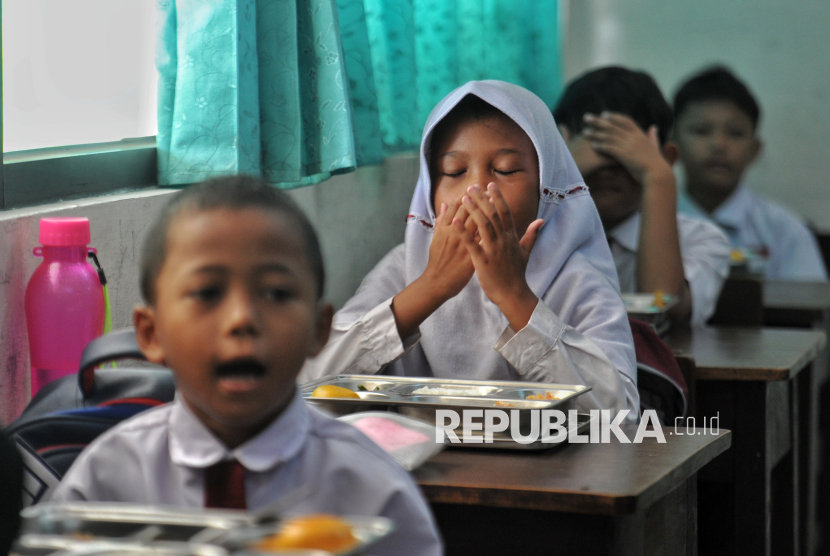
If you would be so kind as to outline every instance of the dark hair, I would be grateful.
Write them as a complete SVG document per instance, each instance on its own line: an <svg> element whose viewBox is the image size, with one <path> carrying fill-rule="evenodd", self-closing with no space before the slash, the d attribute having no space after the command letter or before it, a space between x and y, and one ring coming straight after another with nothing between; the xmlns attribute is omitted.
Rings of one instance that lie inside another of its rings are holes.
<svg viewBox="0 0 830 556"><path fill-rule="evenodd" d="M696 74L681 85L674 97L674 109L675 117L678 118L690 103L709 101L728 101L732 103L748 116L753 123L753 127L757 127L760 117L760 108L755 98L745 84L741 81L728 69L722 66L713 66Z"/></svg>
<svg viewBox="0 0 830 556"><path fill-rule="evenodd" d="M585 73L569 84L553 110L553 116L557 123L566 126L571 133L579 134L585 126L583 118L586 113L599 114L605 110L624 114L632 118L643 131L647 131L653 124L657 126L660 143L663 144L668 138L673 121L671 109L653 78L646 73L615 66L609 66Z"/></svg>
<svg viewBox="0 0 830 556"><path fill-rule="evenodd" d="M256 177L245 175L236 175L211 179L178 192L162 210L150 227L142 249L140 268L140 289L145 302L151 305L155 303L156 295L155 289L157 280L166 256L168 230L175 218L184 210L204 211L222 208L237 209L257 208L278 213L292 220L304 240L308 261L317 281L317 297L322 297L325 279L324 266L319 241L312 225L304 213L287 194Z"/></svg>

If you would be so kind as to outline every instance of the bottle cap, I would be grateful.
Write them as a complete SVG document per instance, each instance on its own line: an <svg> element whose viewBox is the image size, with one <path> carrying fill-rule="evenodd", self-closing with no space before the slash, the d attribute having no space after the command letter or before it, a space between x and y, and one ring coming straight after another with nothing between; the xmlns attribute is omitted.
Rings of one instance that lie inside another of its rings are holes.
<svg viewBox="0 0 830 556"><path fill-rule="evenodd" d="M48 246L86 246L91 242L90 225L88 218L82 217L50 217L40 219L39 234L39 241L41 245Z"/></svg>

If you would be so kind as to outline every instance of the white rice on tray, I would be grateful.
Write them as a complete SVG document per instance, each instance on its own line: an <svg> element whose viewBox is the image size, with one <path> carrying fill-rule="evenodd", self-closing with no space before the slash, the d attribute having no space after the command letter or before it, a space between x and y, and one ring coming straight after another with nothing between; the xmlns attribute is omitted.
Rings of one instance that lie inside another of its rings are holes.
<svg viewBox="0 0 830 556"><path fill-rule="evenodd" d="M425 395L461 396L477 395L478 393L474 388L458 388L454 389L452 388L430 387L425 386L412 391L411 394L416 395L418 394Z"/></svg>

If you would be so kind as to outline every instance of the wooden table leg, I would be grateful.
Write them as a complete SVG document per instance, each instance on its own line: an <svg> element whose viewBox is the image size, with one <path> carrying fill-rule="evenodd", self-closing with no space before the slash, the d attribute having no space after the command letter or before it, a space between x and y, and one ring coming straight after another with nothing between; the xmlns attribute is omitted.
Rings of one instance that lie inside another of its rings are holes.
<svg viewBox="0 0 830 556"><path fill-rule="evenodd" d="M697 474L688 481L686 486L688 510L687 519L687 556L697 556L698 552L698 502L697 495L698 491L697 478Z"/></svg>
<svg viewBox="0 0 830 556"><path fill-rule="evenodd" d="M807 439L802 449L803 460L800 466L800 475L803 485L800 491L803 496L801 504L802 512L801 553L809 556L819 553L819 537L822 532L827 537L827 523L820 523L819 514L820 485L822 476L830 476L827 463L822 461L821 412L821 393L830 375L830 344L825 346L807 370L811 371L811 379L808 384L804 384L800 398L801 409L805 416L802 420L802 424L807 423L807 431L801 431L801 439ZM825 331L830 338L830 311L824 310L820 319L813 323L813 328Z"/></svg>
<svg viewBox="0 0 830 556"><path fill-rule="evenodd" d="M816 449L814 438L818 423L815 399L817 398L813 365L804 369L796 378L793 388L794 399L793 404L798 417L796 423L798 430L793 432L794 444L793 448L797 464L794 469L798 486L797 531L798 554L805 556L812 555L815 535L814 529L816 477L816 465L814 461Z"/></svg>
<svg viewBox="0 0 830 556"><path fill-rule="evenodd" d="M799 402L803 382L809 384L810 376L802 372L788 383L770 383L771 391L768 400L770 406L782 404L789 400L789 435L792 443L788 446L784 444L777 445L774 435L770 443L771 457L770 462L772 466L770 478L772 498L771 529L771 546L772 554L800 554L801 498L799 475L802 465L802 445L801 422L804 415ZM782 385L787 388L781 390Z"/></svg>
<svg viewBox="0 0 830 556"><path fill-rule="evenodd" d="M698 384L698 418L720 416L720 427L731 429L733 433L732 450L701 471L701 494L701 521L707 523L701 530L703 549L714 554L795 554L796 536L794 532L798 501L796 478L798 459L793 450L793 435L797 433L797 389L794 383L783 381L737 381L731 382L705 381ZM708 525L713 523L722 527L719 533ZM735 526L729 527L720 522L729 519Z"/></svg>
<svg viewBox="0 0 830 556"><path fill-rule="evenodd" d="M735 520L735 544L736 554L770 555L771 494L769 454L767 448L770 420L759 417L768 415L767 392L767 382L737 382L735 392L735 421L733 431L733 445L735 468L734 502Z"/></svg>
<svg viewBox="0 0 830 556"><path fill-rule="evenodd" d="M819 415L819 440L817 449L819 453L818 458L820 471L816 478L817 491L816 502L816 516L817 524L814 545L816 549L815 554L830 554L830 381L825 381L820 388L818 409Z"/></svg>

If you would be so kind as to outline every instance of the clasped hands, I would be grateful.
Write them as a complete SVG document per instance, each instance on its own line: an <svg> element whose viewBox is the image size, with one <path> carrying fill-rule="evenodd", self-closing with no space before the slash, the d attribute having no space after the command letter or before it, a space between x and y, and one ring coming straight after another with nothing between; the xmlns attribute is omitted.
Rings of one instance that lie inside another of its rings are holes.
<svg viewBox="0 0 830 556"><path fill-rule="evenodd" d="M540 219L531 222L520 239L510 209L497 185L491 182L484 191L478 184L468 187L466 193L453 200L449 205L442 203L437 214L425 277L448 299L458 294L476 273L480 284L487 297L501 309L515 331L523 328L529 320L538 300L528 285L525 276L529 256L544 221Z"/></svg>

